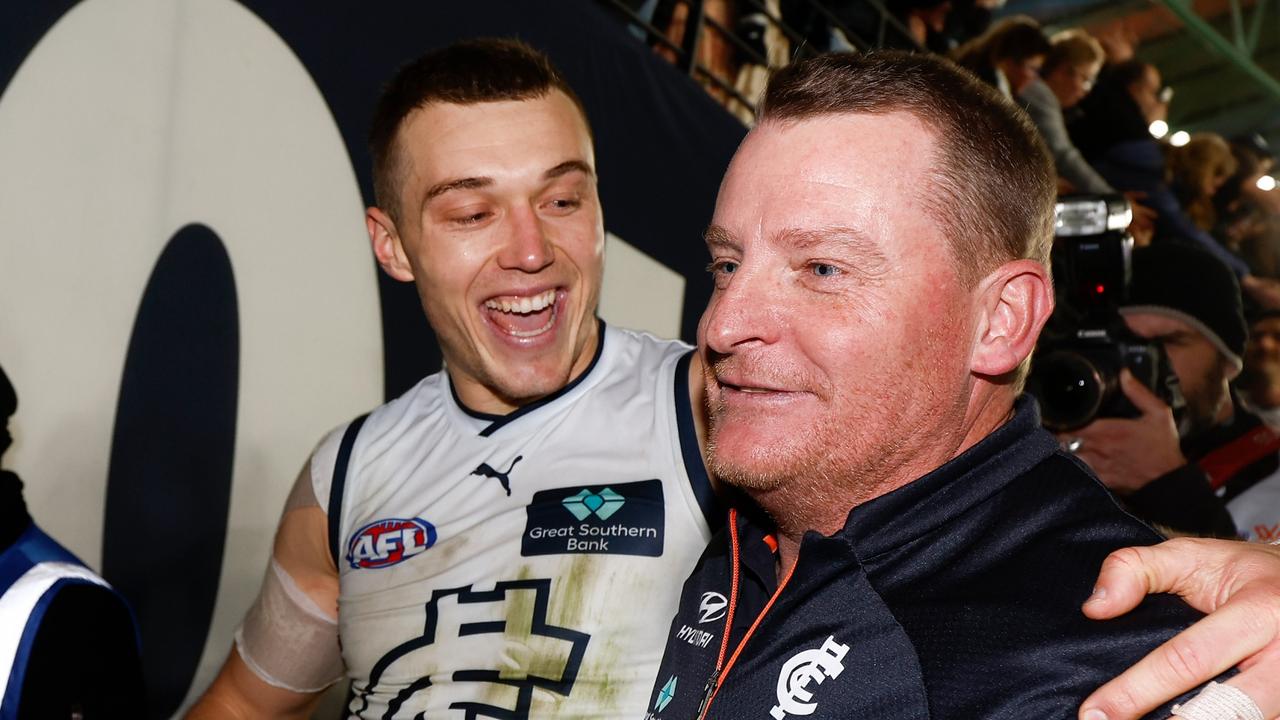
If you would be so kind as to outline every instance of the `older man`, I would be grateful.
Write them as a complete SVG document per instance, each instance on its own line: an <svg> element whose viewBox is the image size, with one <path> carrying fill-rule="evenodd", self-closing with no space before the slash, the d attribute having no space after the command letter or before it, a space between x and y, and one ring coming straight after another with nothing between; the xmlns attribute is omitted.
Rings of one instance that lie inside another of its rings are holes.
<svg viewBox="0 0 1280 720"><path fill-rule="evenodd" d="M1030 121L994 92L937 58L889 52L818 57L777 72L765 94L761 118L730 164L707 236L716 288L698 331L710 412L708 460L714 475L746 494L687 582L651 699L650 717L1005 718L1070 718L1091 690L1196 619L1197 613L1171 597L1151 598L1122 622L1095 623L1071 612L1093 591L1094 569L1118 546L1157 543L1157 534L1120 510L1107 493L1041 429L1034 402L1018 398L1025 363L1053 306L1047 260L1053 231L1055 182L1049 158ZM1239 689L1214 684L1212 695L1249 703Z"/></svg>
<svg viewBox="0 0 1280 720"><path fill-rule="evenodd" d="M261 597L248 614L220 676L192 715L203 717L304 717L323 687L342 678L352 679L351 716L366 718L573 717L633 718L642 715L661 654L660 632L675 611L678 587L707 541L713 504L699 452L694 410L702 407L702 372L687 346L600 325L594 316L601 280L603 233L590 132L581 106L544 56L517 42L485 40L462 43L429 53L397 74L381 99L372 130L378 205L366 215L374 254L389 275L416 284L426 316L440 339L447 369L322 441L302 473L284 512ZM1177 689L1148 669L1110 695L1114 698L1141 690L1163 697ZM1206 657L1236 660L1257 650L1218 640ZM1121 571L1110 576L1107 587L1125 588ZM1216 565L1241 553L1218 548ZM1223 588L1210 572L1192 577ZM819 282L828 268L803 268Z"/></svg>

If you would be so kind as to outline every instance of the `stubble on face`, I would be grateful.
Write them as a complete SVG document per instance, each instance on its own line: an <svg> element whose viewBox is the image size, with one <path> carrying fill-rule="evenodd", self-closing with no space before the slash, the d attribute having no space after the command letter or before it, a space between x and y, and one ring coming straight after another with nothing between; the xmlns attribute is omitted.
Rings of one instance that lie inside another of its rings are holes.
<svg viewBox="0 0 1280 720"><path fill-rule="evenodd" d="M751 495L771 516L783 533L798 535L811 528L831 532L831 522L842 522L849 509L907 484L949 458L957 440L953 436L964 427L968 397L957 393L957 377L944 378L933 362L956 350L967 329L950 319L921 334L917 353L888 371L898 379L897 387L876 381L833 388L816 378L793 375L788 379L815 390L819 401L813 416L745 451L740 445L725 453L718 442L722 433L733 433L762 419L729 408L715 376L732 364L734 372L742 372L741 358L722 358L707 368L708 468L715 477ZM936 459L919 463L929 454L921 448L943 449Z"/></svg>
<svg viewBox="0 0 1280 720"><path fill-rule="evenodd" d="M909 482L951 458L964 433L971 383L967 361L972 328L966 304L972 296L960 278L941 230L916 205L917 186L908 173L865 179L856 163L811 169L807 161L793 162L787 172L812 179L789 182L776 174L788 145L762 153L749 139L723 187L715 225L707 235L715 270L722 255L741 268L730 277L717 277L717 290L699 328L709 422L707 466L718 478L747 492L774 520L783 534L797 537L810 528L829 533L840 527L850 508ZM806 272L814 256L841 268L834 280L819 279ZM907 123L912 153L922 155L915 124ZM794 237L817 238L812 247L794 247L787 240ZM837 237L856 235L862 240L821 242L835 228ZM814 138L800 137L797 143L812 147ZM876 158L862 163L883 167L887 164ZM901 157L906 150L894 147L889 152ZM760 208L786 208L773 214Z"/></svg>
<svg viewBox="0 0 1280 720"><path fill-rule="evenodd" d="M1186 383L1179 381L1186 405L1183 418L1179 424L1179 432L1182 437L1192 437L1208 430L1217 425L1229 398L1226 379L1230 371L1230 365L1226 359L1215 353L1212 369L1205 376L1195 377Z"/></svg>

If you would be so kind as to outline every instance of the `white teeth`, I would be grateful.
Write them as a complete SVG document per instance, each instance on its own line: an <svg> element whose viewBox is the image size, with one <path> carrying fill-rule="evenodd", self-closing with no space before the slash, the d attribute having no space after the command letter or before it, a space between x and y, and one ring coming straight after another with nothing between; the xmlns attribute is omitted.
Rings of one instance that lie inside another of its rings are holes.
<svg viewBox="0 0 1280 720"><path fill-rule="evenodd" d="M553 288L535 296L529 296L514 298L491 299L485 302L485 307L509 313L527 314L540 311L554 303L556 292Z"/></svg>
<svg viewBox="0 0 1280 720"><path fill-rule="evenodd" d="M547 331L555 324L556 318L556 314L553 308L550 318L545 325L537 329L529 331L509 331L513 336L521 338L533 337L541 334Z"/></svg>

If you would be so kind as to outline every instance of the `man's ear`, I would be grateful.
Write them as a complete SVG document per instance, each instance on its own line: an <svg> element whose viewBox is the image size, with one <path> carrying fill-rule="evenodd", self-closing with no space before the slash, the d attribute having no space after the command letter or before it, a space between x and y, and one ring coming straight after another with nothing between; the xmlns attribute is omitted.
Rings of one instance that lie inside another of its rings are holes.
<svg viewBox="0 0 1280 720"><path fill-rule="evenodd" d="M1003 264L980 282L975 295L978 317L971 369L975 373L987 376L1001 376L1015 370L1033 352L1041 330L1053 312L1054 303L1052 286L1048 269L1037 261L1023 259Z"/></svg>
<svg viewBox="0 0 1280 720"><path fill-rule="evenodd" d="M413 273L394 223L388 215L377 207L369 207L366 211L366 224L373 251L379 264L388 275L397 280L404 282L414 281Z"/></svg>

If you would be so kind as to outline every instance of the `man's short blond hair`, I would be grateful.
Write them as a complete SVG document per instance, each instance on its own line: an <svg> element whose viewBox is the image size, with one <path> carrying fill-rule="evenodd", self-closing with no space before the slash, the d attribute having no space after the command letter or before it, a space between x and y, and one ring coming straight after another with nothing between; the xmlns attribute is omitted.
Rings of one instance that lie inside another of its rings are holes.
<svg viewBox="0 0 1280 720"><path fill-rule="evenodd" d="M947 238L960 280L970 287L998 266L1013 259L1030 258L1048 266L1053 235L1056 179L1048 150L1033 123L1023 111L989 85L945 59L928 55L881 49L867 54L842 53L822 55L794 63L776 72L770 80L761 106L760 123L786 122L833 114L906 112L921 120L934 132L936 153L922 199Z"/></svg>
<svg viewBox="0 0 1280 720"><path fill-rule="evenodd" d="M1105 60L1105 51L1098 40L1080 28L1072 28L1054 34L1051 38L1051 49L1045 60L1041 74L1046 75L1059 67L1064 65L1075 68L1101 66Z"/></svg>

